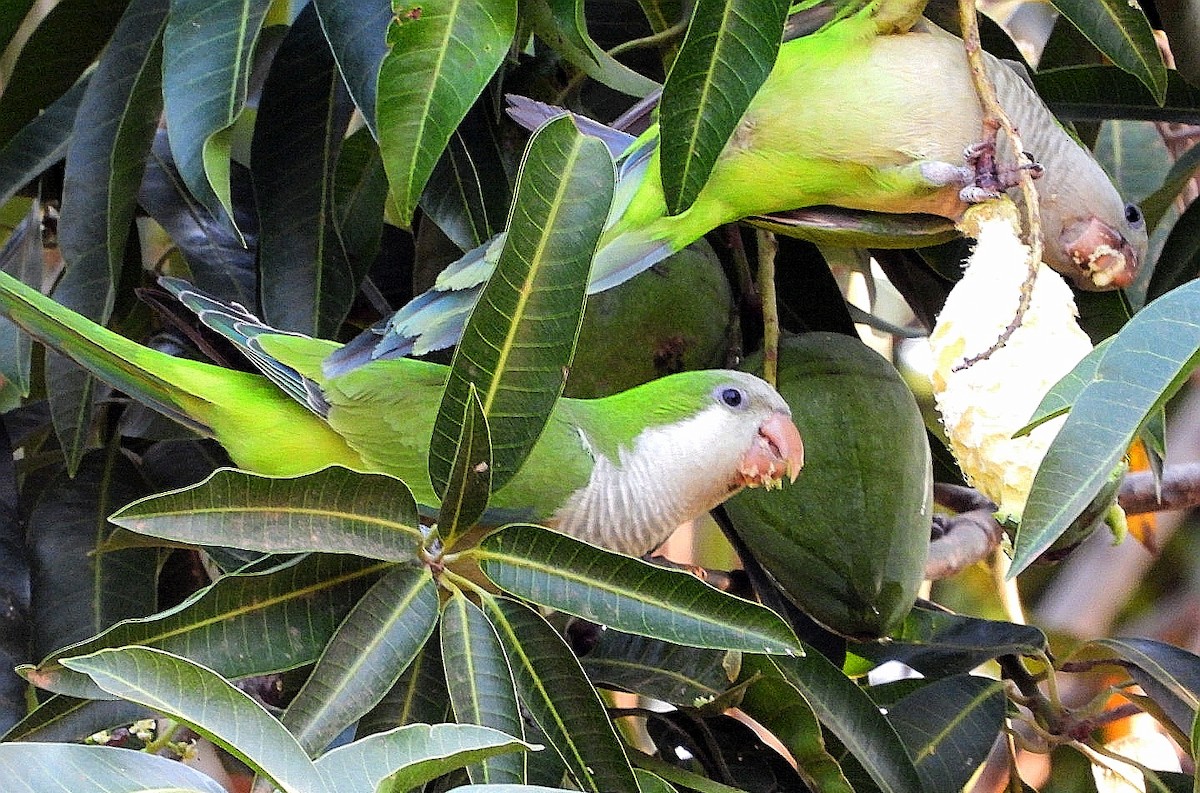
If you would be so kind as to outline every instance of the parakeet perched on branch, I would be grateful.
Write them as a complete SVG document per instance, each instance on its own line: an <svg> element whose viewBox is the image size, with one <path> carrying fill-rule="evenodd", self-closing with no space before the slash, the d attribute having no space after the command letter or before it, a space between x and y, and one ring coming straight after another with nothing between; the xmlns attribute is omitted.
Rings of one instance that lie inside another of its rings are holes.
<svg viewBox="0 0 1200 793"><path fill-rule="evenodd" d="M376 361L343 377L325 378L320 363L340 345L271 329L239 307L226 305L192 290L185 282L165 278L162 282L209 325L237 345L263 374L253 374L171 356L143 346L73 312L0 271L0 312L46 345L71 358L105 382L223 445L238 466L263 475L300 475L335 463L359 471L385 473L404 479L421 506L437 506L427 469L430 440L449 367L410 359ZM536 520L610 549L640 555L656 548L678 524L702 514L746 486L773 485L800 472L804 448L785 401L764 380L738 371L708 370L676 374L600 400L560 399L543 434L521 471L492 497L498 518Z"/></svg>
<svg viewBox="0 0 1200 793"><path fill-rule="evenodd" d="M820 205L882 213L926 213L958 221L966 208L974 171L964 165L964 151L982 136L982 113L959 39L931 26L879 36L875 20L865 11L782 45L773 70L748 107L694 204L678 215L668 215L661 182L657 126L635 140L593 122L582 130L604 137L621 155L614 209L597 251L590 288L593 293L615 286L719 226L741 218ZM1092 155L1063 129L1034 91L1014 70L988 55L988 69L1000 101L1045 174L1038 183L1047 263L1083 289L1100 290L1129 286L1146 251L1147 235L1139 209L1125 204ZM374 358L421 354L454 344L501 247L499 238L470 251L444 271L433 288L358 337L326 362L327 374L342 374ZM519 101L513 113L527 126L545 119L545 111ZM997 156L1007 155L1007 143L1002 137Z"/></svg>

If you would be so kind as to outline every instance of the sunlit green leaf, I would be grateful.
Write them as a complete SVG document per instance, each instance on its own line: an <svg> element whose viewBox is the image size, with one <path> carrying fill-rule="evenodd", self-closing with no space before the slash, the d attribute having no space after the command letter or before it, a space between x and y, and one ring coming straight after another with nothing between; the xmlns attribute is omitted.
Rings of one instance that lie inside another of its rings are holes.
<svg viewBox="0 0 1200 793"><path fill-rule="evenodd" d="M6 781L5 788L10 793L42 793L55 789L68 789L75 793L142 793L146 791L178 791L182 793L225 793L225 788L211 778L180 762L153 754L126 749L63 743L0 743L0 773Z"/></svg>
<svg viewBox="0 0 1200 793"><path fill-rule="evenodd" d="M1166 93L1167 71L1149 23L1141 9L1123 0L1052 0L1053 6L1067 18L1106 56L1122 69L1138 78L1154 95L1160 103Z"/></svg>

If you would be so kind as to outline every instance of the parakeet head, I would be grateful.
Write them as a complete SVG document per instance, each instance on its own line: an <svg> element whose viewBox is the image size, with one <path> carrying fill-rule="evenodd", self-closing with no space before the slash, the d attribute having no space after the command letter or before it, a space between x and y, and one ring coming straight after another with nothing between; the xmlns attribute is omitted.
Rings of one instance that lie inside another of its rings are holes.
<svg viewBox="0 0 1200 793"><path fill-rule="evenodd" d="M1145 220L1138 206L1124 202L1100 166L1079 147L1072 167L1059 167L1056 174L1048 169L1045 177L1037 183L1040 199L1045 245L1044 260L1082 290L1097 291L1128 287L1135 279L1147 253L1148 237Z"/></svg>

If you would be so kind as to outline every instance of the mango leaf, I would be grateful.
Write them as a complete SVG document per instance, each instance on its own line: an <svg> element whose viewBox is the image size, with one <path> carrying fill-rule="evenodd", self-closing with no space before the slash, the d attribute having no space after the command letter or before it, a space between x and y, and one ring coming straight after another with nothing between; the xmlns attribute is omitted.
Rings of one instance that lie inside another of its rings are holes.
<svg viewBox="0 0 1200 793"><path fill-rule="evenodd" d="M1034 480L1015 541L1015 552L1010 576L1015 576L1054 543L1100 492L1144 423L1175 393L1195 367L1200 346L1200 282L1191 281L1143 307L1114 338L1090 382L1082 389L1060 432L1050 446Z"/></svg>
<svg viewBox="0 0 1200 793"><path fill-rule="evenodd" d="M1083 33L1092 44L1120 68L1138 78L1161 104L1165 97L1167 82L1167 71L1149 23L1143 11L1122 0L1052 0L1052 4Z"/></svg>
<svg viewBox="0 0 1200 793"><path fill-rule="evenodd" d="M411 790L464 765L481 762L499 755L538 748L498 731L486 727L466 724L415 724L377 734L334 749L316 760L316 764L326 790L350 793L375 793L388 780L390 790Z"/></svg>
<svg viewBox="0 0 1200 793"><path fill-rule="evenodd" d="M557 532L531 525L511 524L489 535L471 553L489 579L506 591L542 605L623 631L702 648L802 655L801 645L783 621L768 609L714 589L688 573L658 567L638 559L606 551Z"/></svg>
<svg viewBox="0 0 1200 793"><path fill-rule="evenodd" d="M197 485L148 497L128 505L109 517L113 523L139 533L190 544L222 545L270 553L316 552L347 553L394 561L412 560L422 538L415 500L401 481L383 475L361 474L334 465L314 473L296 477L265 477L235 469L221 468Z"/></svg>
<svg viewBox="0 0 1200 793"><path fill-rule="evenodd" d="M1176 221L1165 242L1158 258L1147 289L1146 300L1151 301L1184 284L1200 275L1200 205L1193 201ZM1200 165L1200 159L1192 158L1192 169ZM1179 162L1188 157L1198 147L1192 147Z"/></svg>
<svg viewBox="0 0 1200 793"><path fill-rule="evenodd" d="M64 660L65 665L92 678L101 688L121 698L137 702L187 725L240 759L287 793L325 793L312 763L297 742L258 702L210 670L181 657L147 647L125 647L98 651L93 654Z"/></svg>
<svg viewBox="0 0 1200 793"><path fill-rule="evenodd" d="M264 84L255 121L251 152L255 195L260 221L259 262L264 319L274 327L324 338L334 338L359 286L353 274L342 268L342 258L333 253L339 242L335 229L334 185L339 152L353 108L311 3L300 12L277 51Z"/></svg>
<svg viewBox="0 0 1200 793"><path fill-rule="evenodd" d="M446 548L452 548L456 538L474 526L485 511L490 490L492 458L488 426L474 383L470 387L453 464L446 490L442 497L437 524Z"/></svg>
<svg viewBox="0 0 1200 793"><path fill-rule="evenodd" d="M82 699L60 695L52 695L42 700L40 704L0 737L0 743L11 741L50 742L77 742L80 736L91 735L101 730L129 724L150 715L148 710L137 704L121 700L102 700Z"/></svg>
<svg viewBox="0 0 1200 793"><path fill-rule="evenodd" d="M1027 425L1014 433L1014 437L1023 437L1037 427L1049 420L1067 413L1087 385L1095 378L1097 370L1109 350L1113 336L1095 346L1070 372L1065 375L1047 392Z"/></svg>
<svg viewBox="0 0 1200 793"><path fill-rule="evenodd" d="M81 99L77 116L88 121L75 127L66 159L59 241L68 266L54 293L55 301L104 325L111 316L137 202L137 191L161 111L161 38L168 10L168 0L133 0L118 24ZM86 447L92 415L92 377L63 356L50 355L47 376L56 385L49 392L55 428L67 458L68 469L74 472Z"/></svg>
<svg viewBox="0 0 1200 793"><path fill-rule="evenodd" d="M961 790L989 754L1003 725L1007 700L1003 683L997 680L964 674L933 681L884 708L889 719L913 758L925 789L929 791Z"/></svg>
<svg viewBox="0 0 1200 793"><path fill-rule="evenodd" d="M352 609L325 648L308 678L288 707L281 720L309 755L317 755L347 727L369 711L394 684L428 639L437 623L438 605L437 586L425 566L399 565L386 572Z"/></svg>
<svg viewBox="0 0 1200 793"><path fill-rule="evenodd" d="M133 644L149 646L184 655L232 679L274 673L314 662L345 616L387 568L386 564L355 557L319 554L294 559L265 571L224 575L177 606L148 617L126 620L92 638L56 651L34 667L23 667L18 671L33 684L50 691L85 698L105 697L87 677L73 672L62 665L61 658L93 652L103 648Z"/></svg>
<svg viewBox="0 0 1200 793"><path fill-rule="evenodd" d="M1197 713L1200 709L1200 657L1178 647L1156 640L1140 638L1097 639L1088 645L1110 653L1123 661L1134 679L1163 710L1185 735L1190 734Z"/></svg>
<svg viewBox="0 0 1200 793"><path fill-rule="evenodd" d="M216 216L223 210L230 219L233 215L230 180L231 127L245 105L252 56L270 0L172 0L170 17L164 35L163 93L171 150L180 175L194 198Z"/></svg>
<svg viewBox="0 0 1200 793"><path fill-rule="evenodd" d="M785 679L779 669L761 659L751 662L759 676L745 690L740 708L780 740L796 761L797 769L810 789L830 793L853 793L853 789L836 761L826 749L817 715L799 690Z"/></svg>
<svg viewBox="0 0 1200 793"><path fill-rule="evenodd" d="M638 793L638 787L619 740L599 698L587 680L574 655L548 623L525 605L509 599L488 597L482 603L504 647L521 699L580 788L595 793Z"/></svg>
<svg viewBox="0 0 1200 793"><path fill-rule="evenodd" d="M1196 123L1200 118L1200 89L1190 85L1174 71L1168 71L1165 98L1160 103L1138 78L1114 66L1074 66L1039 71L1033 75L1033 82L1038 92L1054 113L1065 120L1090 121L1115 118Z"/></svg>
<svg viewBox="0 0 1200 793"><path fill-rule="evenodd" d="M664 85L660 108L662 176L664 194L669 213L676 214L690 207L704 186L720 154L760 86L770 73L781 43L783 26L790 5L786 0L697 0L684 42Z"/></svg>
<svg viewBox="0 0 1200 793"><path fill-rule="evenodd" d="M1003 654L1030 655L1046 651L1048 644L1045 635L1036 627L970 617L918 606L909 613L900 629L894 632L885 643L857 645L855 652L880 664L891 660L898 661L915 669L928 677L941 677L964 673Z"/></svg>
<svg viewBox="0 0 1200 793"><path fill-rule="evenodd" d="M53 7L39 23L26 42L6 78L0 104L0 144L7 144L18 131L37 118L39 113L66 92L93 62L110 38L129 0L64 0Z"/></svg>
<svg viewBox="0 0 1200 793"><path fill-rule="evenodd" d="M747 655L743 660L743 675L746 679L761 669L768 678L779 674L801 693L826 728L835 735L870 776L874 783L883 791L922 791L922 783L913 762L896 731L862 689L817 652L809 652L803 657L784 658Z"/></svg>
<svg viewBox="0 0 1200 793"><path fill-rule="evenodd" d="M16 193L65 156L79 106L91 76L87 75L71 87L32 121L16 133L0 147L0 206L8 203Z"/></svg>
<svg viewBox="0 0 1200 793"><path fill-rule="evenodd" d="M427 641L421 651L403 672L400 678L372 709L360 719L355 732L355 737L360 738L408 724L423 723L439 723L451 720L450 708L441 658L439 642Z"/></svg>
<svg viewBox="0 0 1200 793"><path fill-rule="evenodd" d="M376 105L377 85L381 64L388 51L386 32L393 17L391 0L312 0L317 12L327 39L349 92L373 136L379 138L376 122Z"/></svg>
<svg viewBox="0 0 1200 793"><path fill-rule="evenodd" d="M496 631L482 611L458 591L444 605L440 627L441 652L446 676L446 684L457 722L483 725L520 738L524 734L520 707L511 670ZM506 754L467 768L471 780L480 783L520 783L525 781L525 758L523 754Z"/></svg>
<svg viewBox="0 0 1200 793"><path fill-rule="evenodd" d="M516 29L516 0L464 0L460 2L425 2L408 7L404 2L395 2L395 14L387 30L388 54L384 57L379 74L376 113L380 146L392 191L393 209L402 225L408 225L430 175L454 131L508 54Z"/></svg>
<svg viewBox="0 0 1200 793"><path fill-rule="evenodd" d="M145 791L179 791L183 793L224 793L225 788L211 778L180 762L156 755L127 749L64 743L0 743L0 772L6 780L6 790L10 793L42 793L55 789L68 789L75 793L139 793Z"/></svg>
<svg viewBox="0 0 1200 793"><path fill-rule="evenodd" d="M589 77L619 92L636 97L645 97L659 88L658 84L623 65L604 52L592 39L588 33L583 0L530 0L521 7L523 18L530 21L537 36L569 62Z"/></svg>
<svg viewBox="0 0 1200 793"><path fill-rule="evenodd" d="M715 698L731 686L737 670L737 653L687 647L595 625L586 623L576 631L594 631L594 641L589 637L583 641L583 648L569 625L568 635L589 678L599 687L622 690L681 706L692 706L699 700Z"/></svg>
<svg viewBox="0 0 1200 793"><path fill-rule="evenodd" d="M25 216L9 235L0 252L0 270L35 288L39 286L44 273L42 224L43 208L40 201L34 200ZM16 385L22 396L29 396L33 341L31 337L8 319L0 317L0 376Z"/></svg>
<svg viewBox="0 0 1200 793"><path fill-rule="evenodd" d="M545 124L530 141L522 166L506 238L495 272L484 288L458 345L434 429L429 463L431 479L438 494L445 492L471 382L478 388L491 433L493 490L499 489L518 471L540 434L563 387L579 331L592 258L612 201L614 178L612 161L602 142L580 134L569 117L561 117Z"/></svg>

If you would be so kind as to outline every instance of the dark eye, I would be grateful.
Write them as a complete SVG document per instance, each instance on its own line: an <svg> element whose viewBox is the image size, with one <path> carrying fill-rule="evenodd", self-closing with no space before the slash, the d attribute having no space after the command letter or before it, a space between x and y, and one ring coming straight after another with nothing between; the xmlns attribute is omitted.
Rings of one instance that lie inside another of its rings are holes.
<svg viewBox="0 0 1200 793"><path fill-rule="evenodd" d="M1139 207L1133 204L1127 204L1124 210L1125 218L1127 222L1134 226L1140 226L1144 221L1142 213Z"/></svg>
<svg viewBox="0 0 1200 793"><path fill-rule="evenodd" d="M735 388L725 388L720 393L721 400L728 406L737 408L742 405L745 399L743 392L739 389Z"/></svg>

